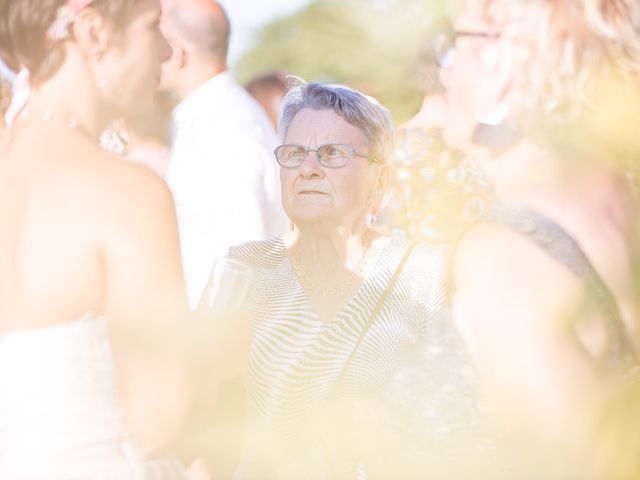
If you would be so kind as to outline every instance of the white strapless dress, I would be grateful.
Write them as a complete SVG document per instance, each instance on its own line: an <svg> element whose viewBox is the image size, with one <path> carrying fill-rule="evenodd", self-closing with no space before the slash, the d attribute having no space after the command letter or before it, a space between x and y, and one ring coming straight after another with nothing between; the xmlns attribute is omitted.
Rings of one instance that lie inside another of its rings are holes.
<svg viewBox="0 0 640 480"><path fill-rule="evenodd" d="M107 337L105 319L86 317L76 322L33 330L13 332L0 337L0 480L152 480L186 479L185 469L175 460L169 458L151 459L127 436L118 399L112 353Z"/></svg>

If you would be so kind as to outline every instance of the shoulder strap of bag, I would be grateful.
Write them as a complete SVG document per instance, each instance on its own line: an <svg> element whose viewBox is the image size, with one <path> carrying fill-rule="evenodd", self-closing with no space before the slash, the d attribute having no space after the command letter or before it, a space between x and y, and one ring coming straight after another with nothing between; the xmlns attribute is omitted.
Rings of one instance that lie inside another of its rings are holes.
<svg viewBox="0 0 640 480"><path fill-rule="evenodd" d="M352 350L348 358L335 381L329 395L330 398L334 392L336 387L342 380L345 373L350 366L356 352L374 320L379 314L385 302L389 295L394 289L397 282L398 278L403 270L406 263L410 257L412 252L418 243L414 242L406 250L393 275L390 279L380 297L375 307L372 311L365 325L360 333L359 337Z"/></svg>

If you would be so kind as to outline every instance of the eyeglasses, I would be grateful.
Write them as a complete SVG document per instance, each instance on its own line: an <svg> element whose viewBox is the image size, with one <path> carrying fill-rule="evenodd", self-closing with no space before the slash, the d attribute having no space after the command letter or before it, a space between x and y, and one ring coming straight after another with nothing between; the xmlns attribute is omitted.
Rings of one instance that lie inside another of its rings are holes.
<svg viewBox="0 0 640 480"><path fill-rule="evenodd" d="M382 163L374 157L357 152L353 146L342 144L328 144L319 146L316 149L306 148L302 146L293 144L285 144L276 148L274 152L278 164L284 168L299 168L306 159L310 152L316 152L320 165L326 168L339 168L343 167L351 160L354 155L366 158L377 163Z"/></svg>
<svg viewBox="0 0 640 480"><path fill-rule="evenodd" d="M436 61L439 67L443 68L450 65L454 55L456 42L460 37L471 37L492 39L501 37L499 33L480 32L470 31L457 31L449 30L441 33L435 36L432 42L432 47Z"/></svg>

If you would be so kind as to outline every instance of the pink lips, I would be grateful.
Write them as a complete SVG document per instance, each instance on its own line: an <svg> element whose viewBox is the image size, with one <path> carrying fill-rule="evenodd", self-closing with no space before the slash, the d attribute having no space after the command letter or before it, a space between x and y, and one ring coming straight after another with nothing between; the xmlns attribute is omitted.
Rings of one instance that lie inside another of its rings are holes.
<svg viewBox="0 0 640 480"><path fill-rule="evenodd" d="M302 190L297 193L299 195L327 195L325 192L316 190Z"/></svg>

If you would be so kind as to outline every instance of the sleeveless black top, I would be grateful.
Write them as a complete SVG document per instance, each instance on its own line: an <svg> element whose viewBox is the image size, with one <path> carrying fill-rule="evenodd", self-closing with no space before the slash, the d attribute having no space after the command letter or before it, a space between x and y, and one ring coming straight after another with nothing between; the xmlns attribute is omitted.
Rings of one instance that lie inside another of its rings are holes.
<svg viewBox="0 0 640 480"><path fill-rule="evenodd" d="M625 370L636 363L636 354L626 332L616 300L611 291L594 267L576 240L560 225L548 217L536 211L525 209L509 209L502 207L493 209L483 218L483 222L498 223L528 238L565 267L583 283L586 293L584 308L596 308L602 313L609 338L610 347L604 360L606 369Z"/></svg>

